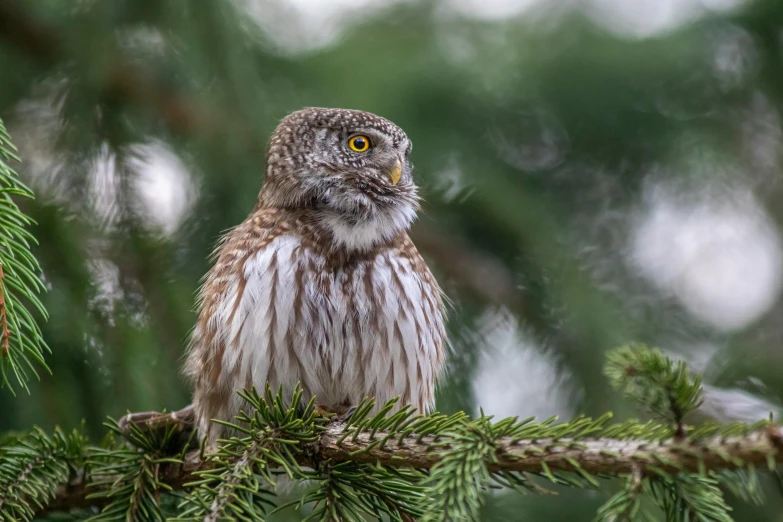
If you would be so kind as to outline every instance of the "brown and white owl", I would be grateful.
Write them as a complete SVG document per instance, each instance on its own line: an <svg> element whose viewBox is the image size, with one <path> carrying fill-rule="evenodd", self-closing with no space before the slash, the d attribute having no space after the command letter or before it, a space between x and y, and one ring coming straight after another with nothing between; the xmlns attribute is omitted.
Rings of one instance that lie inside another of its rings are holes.
<svg viewBox="0 0 783 522"><path fill-rule="evenodd" d="M357 110L308 108L286 116L272 135L267 154L265 180L257 204L246 220L227 234L216 251L216 263L206 277L199 298L199 321L193 333L185 372L195 384L193 405L200 434L211 444L221 435L222 426L209 419L231 420L242 404L236 392L254 386L259 390L281 386L288 397L300 382L307 400L313 396L322 408L342 415L366 397L374 397L379 405L399 395L398 408L409 403L423 412L433 407L435 381L443 365L445 340L443 305L440 288L406 232L416 216L419 201L410 163L411 142L401 128L381 117Z"/></svg>

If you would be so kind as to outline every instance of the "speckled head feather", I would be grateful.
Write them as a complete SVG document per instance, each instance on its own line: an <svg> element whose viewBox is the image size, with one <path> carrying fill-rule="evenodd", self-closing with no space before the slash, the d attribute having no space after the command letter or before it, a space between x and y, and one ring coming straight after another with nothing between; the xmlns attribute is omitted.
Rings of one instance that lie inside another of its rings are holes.
<svg viewBox="0 0 783 522"><path fill-rule="evenodd" d="M310 107L294 112L282 119L271 139L270 144L294 142L294 137L301 139L306 136L314 129L327 129L347 134L367 129L372 129L391 138L394 147L410 154L412 144L403 130L387 119L365 111L345 109L319 108Z"/></svg>
<svg viewBox="0 0 783 522"><path fill-rule="evenodd" d="M253 386L262 391L267 383L288 393L300 382L307 398L314 395L322 408L342 414L366 397L374 397L379 405L399 396L398 408L408 403L423 411L433 407L435 380L443 365L445 334L440 288L405 231L417 215L418 201L409 158L411 143L404 132L387 119L357 110L308 108L284 117L270 139L264 182L256 207L245 221L228 233L216 252L216 261L205 280L199 296L199 321L193 333L186 369L195 386L194 407L202 435L211 443L224 434L221 425L210 423L210 419L230 420L241 407L236 391Z"/></svg>
<svg viewBox="0 0 783 522"><path fill-rule="evenodd" d="M365 225L390 233L407 228L412 221L418 208L417 190L412 177L413 169L409 157L413 146L404 131L387 119L364 111L341 109L307 108L288 115L280 123L270 139L265 172L265 182L259 196L260 205L294 209L308 207L321 209L333 229L340 229L344 223ZM368 150L360 153L350 148L349 139L360 135L371 141ZM400 180L393 184L389 177L396 167L400 169Z"/></svg>

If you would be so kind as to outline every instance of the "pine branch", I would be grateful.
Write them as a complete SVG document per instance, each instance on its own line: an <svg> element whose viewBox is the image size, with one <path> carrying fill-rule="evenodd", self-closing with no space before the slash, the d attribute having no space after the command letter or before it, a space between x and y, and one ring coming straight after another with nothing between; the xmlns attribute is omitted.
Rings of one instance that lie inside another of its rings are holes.
<svg viewBox="0 0 783 522"><path fill-rule="evenodd" d="M15 438L0 446L0 484L4 484L0 491L0 520L32 520L36 511L43 509L61 493L57 485L67 482L78 467L83 466L83 455L86 438L81 432L66 433L58 428L51 437L39 429L35 429L28 436Z"/></svg>
<svg viewBox="0 0 783 522"><path fill-rule="evenodd" d="M13 375L18 383L25 389L30 372L37 376L35 363L48 370L42 355L49 349L44 341L39 326L27 306L34 308L45 319L47 314L38 296L45 289L40 277L41 269L31 250L31 245L38 243L27 229L34 222L18 208L12 197L33 198L32 191L21 182L8 162L20 160L2 121L0 119L0 387L7 386L13 390L9 377Z"/></svg>
<svg viewBox="0 0 783 522"><path fill-rule="evenodd" d="M719 485L734 476L735 487L746 497L759 499L757 468L765 467L774 472L783 460L783 429L773 423L685 426L680 415L697 407L701 394L700 379L655 350L636 347L611 353L606 371L615 385L662 418L662 422L628 421L610 424L611 413L596 419L581 417L557 425L554 417L542 422L512 418L494 422L486 415L472 421L465 413L419 415L408 405L393 414L396 398L378 409L372 400L363 401L345 422L316 414L313 398L305 406L300 386L287 401L281 390L260 395L253 389L239 393L245 404L234 422L219 421L233 437L219 442L215 451L204 456L204 449L186 453L192 442L194 417L191 407L170 414L131 414L109 426L122 442L93 450L84 460L88 466L64 488L56 489L57 480L45 486L57 496L43 511L68 510L95 502L103 508L96 519L135 518L162 520L168 492L186 490L181 504L171 511L181 520L264 520L275 503L275 475L282 473L295 480L314 480L320 485L293 505L312 508L308 520L362 521L365 516L401 521L477 520L486 489L497 486L538 493L548 493L533 477L570 487L600 488L599 478L629 477L626 486L598 511L599 520L642 520L641 495L654 499L672 522L691 520L726 522L732 520ZM0 477L0 485L19 482Z"/></svg>
<svg viewBox="0 0 783 522"><path fill-rule="evenodd" d="M698 408L703 401L700 376L691 375L683 361L675 362L656 349L650 349L643 345L636 344L620 348L609 353L605 373L610 380L610 384L617 389L621 389L626 397L632 400L657 417L669 421L674 425L676 437L686 436L683 420L686 414Z"/></svg>
<svg viewBox="0 0 783 522"><path fill-rule="evenodd" d="M783 459L783 429L771 423L686 426L681 416L699 406L701 394L700 379L656 350L638 346L619 349L609 355L606 371L613 384L662 420L610 423L611 413L596 419L581 417L557 425L554 417L542 422L512 418L493 423L486 415L472 421L464 413L417 415L409 405L392 414L396 399L377 409L372 399L360 403L348 420L338 422L316 414L313 399L305 406L300 386L289 400L268 388L262 397L253 389L239 394L246 404L235 422L220 421L235 436L220 442L215 453L204 456L201 450L167 458L166 451L186 451L181 442L186 433L193 433L193 408L167 414L130 414L110 428L137 449L112 446L98 452L97 471L84 473L91 495L61 495L46 509L82 506L91 499L114 499L100 511L104 519L140 508L147 518L161 519L160 491L188 490L178 509L180 520L264 519L274 503L274 467L293 478L319 481L321 485L294 505L313 507L307 519L361 521L365 515L396 520L478 520L484 492L494 484L523 491L548 492L530 478L538 477L563 486L599 488L598 478L629 476L627 485L597 512L600 520L640 520L642 493L654 499L671 520L730 521L729 509L718 486L732 471L743 479L738 487L750 497L758 496L755 468L764 466L773 471Z"/></svg>
<svg viewBox="0 0 783 522"><path fill-rule="evenodd" d="M707 439L681 442L674 439L651 441L601 438L592 440L557 439L517 440L506 438L496 441L495 461L486 463L490 472L508 471L534 473L543 473L544 465L553 471L573 472L580 468L588 473L617 475L633 473L636 468L644 475L654 474L660 471L673 475L712 469L735 469L747 464L766 465L770 460L783 463L783 432L780 427L771 425L763 429L746 435L724 437L718 436ZM426 437L420 440L413 435L404 439L401 444L393 443L382 448L377 443L378 438L386 435L378 432L375 439L371 439L369 434L362 434L355 441L349 438L338 444L345 431L340 425L330 427L319 440L316 460L329 459L336 461L376 463L397 467L431 468L443 459L442 453L430 451L436 438Z"/></svg>
<svg viewBox="0 0 783 522"><path fill-rule="evenodd" d="M557 472L582 472L593 475L637 475L643 477L671 476L725 469L741 469L751 465L763 467L783 462L783 431L779 426L768 424L760 429L741 435L720 435L683 441L677 438L655 441L615 438L579 439L565 438L518 439L507 436L493 442L494 452L484 461L490 473L512 472L544 475ZM318 440L305 445L296 460L302 466L317 467L327 462L335 463L348 462L378 464L395 468L431 469L449 457L441 449L450 445L447 437L409 435L398 439L382 431L353 434L351 427L340 423L327 424ZM198 479L198 474L210 471L215 465L212 459L201 459L199 451L190 451L181 462L168 462L160 466L157 480L173 489L181 489L183 485ZM64 510L89 504L85 496L87 490L73 483L69 489L60 491L46 511Z"/></svg>

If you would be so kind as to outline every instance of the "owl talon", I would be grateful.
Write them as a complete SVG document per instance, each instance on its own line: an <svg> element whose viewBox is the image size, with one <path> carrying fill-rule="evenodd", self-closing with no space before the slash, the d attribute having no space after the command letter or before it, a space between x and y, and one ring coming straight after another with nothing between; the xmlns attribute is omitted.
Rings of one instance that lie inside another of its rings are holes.
<svg viewBox="0 0 783 522"><path fill-rule="evenodd" d="M173 412L159 412L151 411L125 414L118 422L119 431L127 437L137 430L148 435L156 435L163 439L168 438L173 447L179 447L183 445L191 447L196 443L195 436L195 411L193 405L189 405L184 408Z"/></svg>
<svg viewBox="0 0 783 522"><path fill-rule="evenodd" d="M138 428L150 430L164 429L169 425L176 425L179 431L183 431L192 429L195 423L195 413L192 405L188 405L180 410L169 412L157 412L153 411L132 413L127 414L118 421L118 425L121 431L125 433L130 433L132 424Z"/></svg>
<svg viewBox="0 0 783 522"><path fill-rule="evenodd" d="M348 421L355 412L358 409L354 406L349 409L343 416L341 416L339 420L342 422L344 422Z"/></svg>
<svg viewBox="0 0 783 522"><path fill-rule="evenodd" d="M334 416L336 413L327 407L323 405L319 404L317 404L314 409L314 412L317 416L328 417Z"/></svg>
<svg viewBox="0 0 783 522"><path fill-rule="evenodd" d="M353 414L357 408L352 406L347 412L343 413L339 413L328 407L320 404L317 404L314 409L314 413L318 416L329 417L331 420L339 422L346 422Z"/></svg>

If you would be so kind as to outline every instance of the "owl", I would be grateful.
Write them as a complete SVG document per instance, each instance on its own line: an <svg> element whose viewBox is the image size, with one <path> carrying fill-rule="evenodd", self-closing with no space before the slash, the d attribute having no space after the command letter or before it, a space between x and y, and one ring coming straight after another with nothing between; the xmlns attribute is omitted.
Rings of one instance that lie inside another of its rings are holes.
<svg viewBox="0 0 783 522"><path fill-rule="evenodd" d="M433 406L435 382L443 366L446 340L443 301L440 288L407 233L420 205L412 175L411 142L402 130L387 119L359 110L307 108L284 117L274 132L268 145L264 182L253 210L242 223L227 233L214 253L215 264L206 276L198 297L199 320L192 334L185 372L194 384L193 410L200 435L212 445L226 428L210 419L231 420L243 406L237 392L254 386L258 390L282 388L288 398L300 383L307 401L314 396L320 408L343 416L366 397L375 398L377 405L399 396L398 409L407 403L424 413Z"/></svg>

